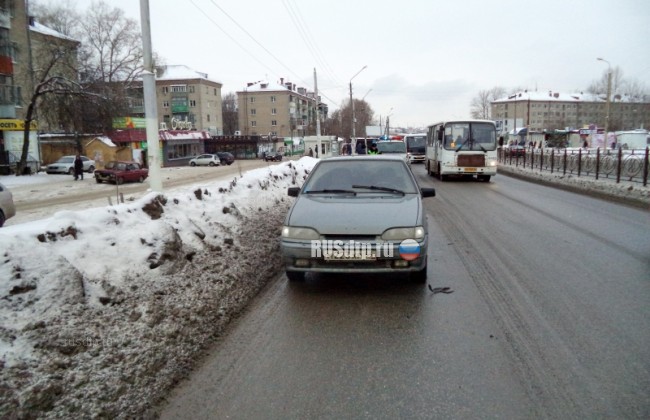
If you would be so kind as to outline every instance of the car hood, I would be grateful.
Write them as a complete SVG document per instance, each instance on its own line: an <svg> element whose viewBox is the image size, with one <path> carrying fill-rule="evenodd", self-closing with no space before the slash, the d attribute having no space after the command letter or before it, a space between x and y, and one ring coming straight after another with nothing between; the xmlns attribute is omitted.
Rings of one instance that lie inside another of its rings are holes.
<svg viewBox="0 0 650 420"><path fill-rule="evenodd" d="M334 196L301 194L298 198L287 217L286 224L292 226L301 226L312 227L325 235L378 235L389 228L422 225L421 219L420 196L416 194L408 194L402 197L393 195L377 195L371 194L353 197L347 196Z"/></svg>

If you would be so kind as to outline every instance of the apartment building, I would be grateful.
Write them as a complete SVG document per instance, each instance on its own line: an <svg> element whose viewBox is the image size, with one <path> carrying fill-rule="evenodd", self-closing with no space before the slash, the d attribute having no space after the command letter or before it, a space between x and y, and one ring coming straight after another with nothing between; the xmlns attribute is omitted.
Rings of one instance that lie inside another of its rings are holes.
<svg viewBox="0 0 650 420"><path fill-rule="evenodd" d="M25 0L0 0L0 166L11 169L22 154L24 130L24 121L34 88L44 77L59 76L76 81L76 74L77 50L79 42L47 27L41 25L28 15ZM27 163L30 168L37 169L41 160L37 138L37 131L49 130L53 124L56 129L60 128L58 123L52 123L46 117L46 112L32 113L33 120L30 126L30 141L28 151ZM43 75L42 69L48 69L47 75ZM54 111L53 105L48 109ZM55 111L48 115L56 115Z"/></svg>
<svg viewBox="0 0 650 420"><path fill-rule="evenodd" d="M604 127L607 116L607 104L604 95L597 95L581 93L539 92L533 92L523 91L495 101L491 102L491 115L503 133L526 127L532 132L537 132L580 128L594 124L600 127ZM650 98L634 98L624 95L611 95L608 127L610 131L629 130L637 128L650 127Z"/></svg>
<svg viewBox="0 0 650 420"><path fill-rule="evenodd" d="M238 118L241 135L255 135L283 137L299 137L316 134L317 102L313 92L308 92L306 88L300 87L281 78L279 83L263 81L248 83L245 89L237 92L238 110ZM327 115L327 106L320 102L320 117L323 121Z"/></svg>
<svg viewBox="0 0 650 420"><path fill-rule="evenodd" d="M183 129L207 130L212 135L223 135L221 83L209 78L208 74L199 72L183 65L168 65L157 68L156 85L157 109L159 122L163 124L169 130ZM140 97L132 100L131 116L144 116L144 101Z"/></svg>

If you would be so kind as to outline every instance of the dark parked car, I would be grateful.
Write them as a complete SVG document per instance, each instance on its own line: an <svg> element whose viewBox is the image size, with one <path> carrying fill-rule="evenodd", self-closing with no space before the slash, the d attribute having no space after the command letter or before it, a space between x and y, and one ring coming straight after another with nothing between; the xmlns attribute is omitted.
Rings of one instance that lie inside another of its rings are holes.
<svg viewBox="0 0 650 420"><path fill-rule="evenodd" d="M215 154L217 154L220 160L221 165L230 165L234 162L235 158L231 153L227 152L218 152Z"/></svg>
<svg viewBox="0 0 650 420"><path fill-rule="evenodd" d="M525 156L526 152L526 147L523 145L512 145L504 148L505 157L506 156L521 157Z"/></svg>
<svg viewBox="0 0 650 420"><path fill-rule="evenodd" d="M307 272L344 273L407 273L418 282L426 282L428 238L426 216L421 198L435 196L434 188L420 188L403 157L394 155L360 155L329 158L318 162L301 188L292 186L288 190L288 196L298 197L286 216L281 235L281 247L287 278L292 281L302 280Z"/></svg>
<svg viewBox="0 0 650 420"><path fill-rule="evenodd" d="M97 183L108 182L119 184L126 182L130 182L137 181L141 183L148 177L148 169L142 168L140 163L132 161L109 161L106 165L104 169L95 171L95 178Z"/></svg>
<svg viewBox="0 0 650 420"><path fill-rule="evenodd" d="M264 156L264 160L267 161L282 161L283 157L283 155L279 152L271 153L267 152Z"/></svg>

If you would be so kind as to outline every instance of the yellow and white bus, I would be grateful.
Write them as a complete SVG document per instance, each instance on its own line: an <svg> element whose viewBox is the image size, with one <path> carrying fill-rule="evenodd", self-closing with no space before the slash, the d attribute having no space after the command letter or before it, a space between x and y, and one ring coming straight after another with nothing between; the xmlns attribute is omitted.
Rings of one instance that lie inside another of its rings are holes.
<svg viewBox="0 0 650 420"><path fill-rule="evenodd" d="M456 120L436 123L428 127L425 165L428 174L437 176L441 180L446 180L448 176L474 177L487 183L497 172L497 144L495 122L488 120Z"/></svg>

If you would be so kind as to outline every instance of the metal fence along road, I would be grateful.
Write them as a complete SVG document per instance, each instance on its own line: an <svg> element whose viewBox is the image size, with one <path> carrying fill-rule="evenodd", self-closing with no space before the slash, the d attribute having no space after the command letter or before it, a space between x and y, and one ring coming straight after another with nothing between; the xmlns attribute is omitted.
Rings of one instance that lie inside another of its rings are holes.
<svg viewBox="0 0 650 420"><path fill-rule="evenodd" d="M623 181L635 182L647 186L650 166L649 159L649 147L643 149L626 150L620 149L615 150L589 149L545 149L527 148L524 153L509 153L508 147L499 150L499 163L507 165L554 173L571 174L579 177L583 176L598 179L605 179L619 183Z"/></svg>

